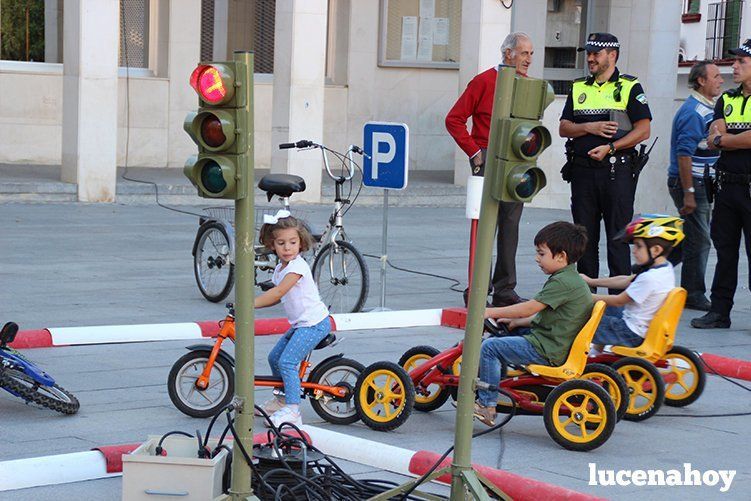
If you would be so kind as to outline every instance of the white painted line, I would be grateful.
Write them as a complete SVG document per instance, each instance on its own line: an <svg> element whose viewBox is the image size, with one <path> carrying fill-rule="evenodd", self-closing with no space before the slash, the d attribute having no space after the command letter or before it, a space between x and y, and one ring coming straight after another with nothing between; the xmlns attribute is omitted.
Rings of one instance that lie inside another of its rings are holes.
<svg viewBox="0 0 751 501"><path fill-rule="evenodd" d="M75 453L24 459L0 462L0 492L40 486L67 483L111 477L120 476L121 473L107 473L104 455L98 451L88 451Z"/></svg>
<svg viewBox="0 0 751 501"><path fill-rule="evenodd" d="M307 425L301 428L308 433L316 447L327 455L408 476L416 476L409 471L410 460L416 452L410 450L323 429Z"/></svg>
<svg viewBox="0 0 751 501"><path fill-rule="evenodd" d="M340 314L332 314L336 327L336 331L391 328L408 327L433 326L440 326L443 309L425 309L423 310L389 311Z"/></svg>
<svg viewBox="0 0 751 501"><path fill-rule="evenodd" d="M154 324L132 325L102 326L58 328L48 328L52 338L53 345L73 345L135 342L198 339L202 338L201 330L197 323L189 323Z"/></svg>

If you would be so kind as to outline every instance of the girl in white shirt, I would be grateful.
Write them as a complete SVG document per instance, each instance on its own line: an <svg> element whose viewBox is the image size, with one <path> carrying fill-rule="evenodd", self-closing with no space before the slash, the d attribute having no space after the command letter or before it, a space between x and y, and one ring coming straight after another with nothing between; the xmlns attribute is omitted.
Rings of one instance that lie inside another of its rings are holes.
<svg viewBox="0 0 751 501"><path fill-rule="evenodd" d="M303 425L299 408L301 391L298 369L300 363L330 331L329 311L321 299L310 268L301 254L312 246L313 239L305 224L290 215L289 211L281 210L274 216L265 216L259 239L264 246L275 252L279 260L272 277L274 287L255 298L255 309L275 305L281 302L292 328L280 339L268 355L268 359L273 375L282 378L284 385L284 396L275 396L264 404L263 408L270 416L271 422L277 427L285 421L299 426Z"/></svg>

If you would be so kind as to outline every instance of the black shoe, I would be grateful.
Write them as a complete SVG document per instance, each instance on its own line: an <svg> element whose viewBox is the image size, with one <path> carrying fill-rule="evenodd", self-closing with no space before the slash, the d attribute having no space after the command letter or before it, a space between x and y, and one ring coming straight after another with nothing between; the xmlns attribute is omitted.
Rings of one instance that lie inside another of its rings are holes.
<svg viewBox="0 0 751 501"><path fill-rule="evenodd" d="M709 312L711 307L711 302L707 298L702 295L695 299L687 299L685 306L686 309Z"/></svg>
<svg viewBox="0 0 751 501"><path fill-rule="evenodd" d="M731 324L730 318L721 314L714 312L707 312L704 316L692 319L691 322L691 327L699 329L709 329L730 328Z"/></svg>
<svg viewBox="0 0 751 501"><path fill-rule="evenodd" d="M528 301L528 299L520 297L519 295L513 292L502 297L493 296L492 301L492 307L499 307L508 306Z"/></svg>

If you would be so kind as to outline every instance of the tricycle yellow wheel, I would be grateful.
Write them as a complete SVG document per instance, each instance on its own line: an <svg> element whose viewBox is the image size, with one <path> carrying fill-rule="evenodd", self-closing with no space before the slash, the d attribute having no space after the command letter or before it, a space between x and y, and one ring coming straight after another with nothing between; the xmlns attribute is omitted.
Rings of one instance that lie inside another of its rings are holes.
<svg viewBox="0 0 751 501"><path fill-rule="evenodd" d="M683 346L674 346L665 356L665 357L656 364L665 384L665 405L680 407L688 405L696 401L703 392L706 381L706 375L703 367L703 363L697 354Z"/></svg>
<svg viewBox="0 0 751 501"><path fill-rule="evenodd" d="M412 381L402 367L391 362L382 361L370 365L362 372L358 378L355 390L355 404L363 422L371 428L380 431L387 431L395 429L405 422L411 413L414 403L415 391Z"/></svg>
<svg viewBox="0 0 751 501"><path fill-rule="evenodd" d="M584 372L580 378L581 379L592 381L605 389L608 393L613 401L616 411L617 420L621 420L627 411L629 400L629 389L623 377L614 369L604 364L595 363L591 363L586 365Z"/></svg>
<svg viewBox="0 0 751 501"><path fill-rule="evenodd" d="M546 399L543 414L545 426L551 438L564 448L576 451L587 451L595 449L603 444L608 440L614 429L616 421L616 411L612 400L607 391L597 384L591 381L574 379L562 383L553 389Z"/></svg>
<svg viewBox="0 0 751 501"><path fill-rule="evenodd" d="M626 357L615 362L612 367L623 377L629 388L629 404L624 419L632 421L642 421L652 416L658 411L665 399L665 386L662 377L656 367L646 360L633 357Z"/></svg>
<svg viewBox="0 0 751 501"><path fill-rule="evenodd" d="M415 401L414 408L423 412L429 412L440 408L450 396L449 391L445 390L440 384L431 384L424 388L420 385L420 381L412 381L415 383ZM421 365L440 353L439 349L429 346L416 346L406 351L399 360L398 364L408 372Z"/></svg>

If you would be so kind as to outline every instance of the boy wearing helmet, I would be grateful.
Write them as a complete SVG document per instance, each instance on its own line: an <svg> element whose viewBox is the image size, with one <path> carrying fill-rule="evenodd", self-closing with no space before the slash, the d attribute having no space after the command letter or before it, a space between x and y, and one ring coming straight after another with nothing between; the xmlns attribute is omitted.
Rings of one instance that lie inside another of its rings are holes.
<svg viewBox="0 0 751 501"><path fill-rule="evenodd" d="M683 222L680 218L665 216L646 215L635 218L618 237L624 241L633 244L632 254L635 262L634 275L599 278L582 277L590 287L603 287L626 290L616 295L593 295L594 300L604 300L608 307L593 338L593 343L598 351L605 345L616 345L634 347L642 343L652 319L675 284L674 268L667 258L670 253L685 238L682 229Z"/></svg>

